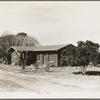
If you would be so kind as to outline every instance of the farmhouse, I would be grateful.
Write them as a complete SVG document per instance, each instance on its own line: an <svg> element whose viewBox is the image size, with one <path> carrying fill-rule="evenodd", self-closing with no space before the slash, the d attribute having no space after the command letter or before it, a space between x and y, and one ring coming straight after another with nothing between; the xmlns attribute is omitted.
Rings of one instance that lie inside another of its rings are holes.
<svg viewBox="0 0 100 100"><path fill-rule="evenodd" d="M25 58L26 56L27 60L26 64L29 65L33 64L37 64L41 65L49 63L52 67L52 65L57 66L61 65L60 64L60 61L59 60L61 56L61 51L65 48L66 48L67 45L49 45L45 46L34 47L20 46L12 46L7 50L8 54L8 59L9 59L8 63L11 64L18 64L20 59L21 53L23 52Z"/></svg>

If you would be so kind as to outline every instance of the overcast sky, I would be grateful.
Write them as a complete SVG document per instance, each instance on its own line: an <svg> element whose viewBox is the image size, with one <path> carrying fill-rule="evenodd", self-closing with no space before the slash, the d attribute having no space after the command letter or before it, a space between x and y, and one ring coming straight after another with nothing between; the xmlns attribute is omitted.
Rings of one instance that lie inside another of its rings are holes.
<svg viewBox="0 0 100 100"><path fill-rule="evenodd" d="M54 44L67 44L71 43L75 45L77 44L77 41L81 40L85 41L86 40L90 40L95 42L100 43L100 2L96 2L90 1L87 2L83 1L77 2L79 1L70 1L72 2L66 1L59 2L57 1L46 1L48 2L40 1L35 2L37 1L24 2L26 1L18 2L19 1L14 2L8 1L10 2L4 2L0 1L0 34L1 34L7 30L14 34L16 34L19 32L25 32L29 34L27 35L32 35L37 38L39 42L43 45Z"/></svg>

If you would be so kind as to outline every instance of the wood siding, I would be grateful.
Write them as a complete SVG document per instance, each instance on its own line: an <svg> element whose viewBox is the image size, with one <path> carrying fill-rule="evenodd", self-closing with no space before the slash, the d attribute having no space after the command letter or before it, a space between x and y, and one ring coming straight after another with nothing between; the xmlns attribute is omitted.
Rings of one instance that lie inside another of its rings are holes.
<svg viewBox="0 0 100 100"><path fill-rule="evenodd" d="M58 66L58 54L54 53L56 54L53 54L53 61L48 61L49 65L52 66ZM48 55L49 57L49 54Z"/></svg>
<svg viewBox="0 0 100 100"><path fill-rule="evenodd" d="M11 59L11 63L17 65L18 65L19 61L19 57L17 52L15 50L12 54Z"/></svg>
<svg viewBox="0 0 100 100"><path fill-rule="evenodd" d="M36 61L37 64L42 65L43 63L43 54L39 54L40 55L40 61ZM37 57L38 54L37 53L36 56Z"/></svg>
<svg viewBox="0 0 100 100"><path fill-rule="evenodd" d="M59 60L60 56L59 58L60 52L28 52L28 56L27 65L36 64L41 65L45 64L49 64L51 66L59 66ZM11 60L12 62L10 63L18 63L19 59L18 53L15 51L12 53L12 58L11 56L12 59ZM49 61L49 55L53 55L53 61ZM37 55L40 55L40 61L37 61Z"/></svg>
<svg viewBox="0 0 100 100"><path fill-rule="evenodd" d="M45 64L49 64L50 66L55 65L53 66L58 66L58 54L56 53L49 52L45 53L37 53L37 55L40 54L40 61L36 61L37 64L41 65ZM49 54L52 54L53 56L53 61L49 61L48 56L49 58ZM37 56L36 55L36 57L37 57Z"/></svg>
<svg viewBox="0 0 100 100"><path fill-rule="evenodd" d="M58 66L58 54L54 54L54 65L57 66Z"/></svg>

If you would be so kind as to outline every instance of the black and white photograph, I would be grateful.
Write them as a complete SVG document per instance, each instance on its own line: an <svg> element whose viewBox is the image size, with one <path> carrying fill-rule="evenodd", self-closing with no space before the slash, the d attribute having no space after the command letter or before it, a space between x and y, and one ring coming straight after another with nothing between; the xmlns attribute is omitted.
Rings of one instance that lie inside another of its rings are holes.
<svg viewBox="0 0 100 100"><path fill-rule="evenodd" d="M0 1L0 98L100 98L100 1Z"/></svg>

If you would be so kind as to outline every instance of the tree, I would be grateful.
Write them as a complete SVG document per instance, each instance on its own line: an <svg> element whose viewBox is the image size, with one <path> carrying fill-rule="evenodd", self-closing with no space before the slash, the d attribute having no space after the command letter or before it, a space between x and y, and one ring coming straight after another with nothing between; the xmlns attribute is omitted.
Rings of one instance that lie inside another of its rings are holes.
<svg viewBox="0 0 100 100"><path fill-rule="evenodd" d="M26 51L22 51L21 53L20 60L20 65L24 71L26 65L27 59L27 52Z"/></svg>
<svg viewBox="0 0 100 100"><path fill-rule="evenodd" d="M16 44L15 39L16 39L14 35L4 35L6 36L1 36L0 39L0 44L1 50L2 48L5 52L10 46L15 46L15 42Z"/></svg>
<svg viewBox="0 0 100 100"><path fill-rule="evenodd" d="M17 34L17 35L25 37L27 36L27 33L21 32Z"/></svg>
<svg viewBox="0 0 100 100"><path fill-rule="evenodd" d="M75 63L75 59L74 61L75 57L76 47L74 45L70 44L61 52L60 65L61 66L65 65L68 66L73 66Z"/></svg>
<svg viewBox="0 0 100 100"><path fill-rule="evenodd" d="M39 46L40 44L36 38L32 36L28 36L27 33L19 33L16 35L14 35L9 32L3 32L8 34L2 35L1 34L0 40L0 44L1 50L2 48L5 52L10 46L34 46L32 47L36 46Z"/></svg>
<svg viewBox="0 0 100 100"><path fill-rule="evenodd" d="M3 32L5 33L1 35L0 38L0 49L1 47L0 53L1 51L1 50L5 52L5 53L1 55L4 57L5 57L6 51L8 49L12 46L32 46L33 47L41 45L40 44L36 38L32 36L28 36L27 33L22 32L17 34L18 35L11 34L10 32L6 31L7 32Z"/></svg>
<svg viewBox="0 0 100 100"><path fill-rule="evenodd" d="M95 43L91 41L87 40L85 43L84 41L82 45L82 41L79 41L78 44L78 48L80 49L84 49L84 51L85 52L81 54L84 54L85 53L86 56L87 54L86 58L88 58L89 62L94 62L98 55L99 46L100 46L98 43ZM81 44L81 45L80 46L80 44Z"/></svg>
<svg viewBox="0 0 100 100"><path fill-rule="evenodd" d="M95 58L95 65L100 64L100 52L98 52L96 57Z"/></svg>
<svg viewBox="0 0 100 100"><path fill-rule="evenodd" d="M100 45L97 43L95 43L91 41L87 40L86 42L81 41L77 42L78 44L76 51L76 56L75 61L76 59L77 64L81 66L83 74L87 73L86 72L86 69L87 65L91 62L93 62L94 66L95 65L97 60L99 47Z"/></svg>
<svg viewBox="0 0 100 100"><path fill-rule="evenodd" d="M16 46L30 46L35 47L40 45L40 44L36 38L32 36L26 36L24 37L20 35L17 35L16 38Z"/></svg>
<svg viewBox="0 0 100 100"><path fill-rule="evenodd" d="M28 36L27 33L23 33L25 32L21 33L23 32L19 33L15 36L16 43L14 44L17 46L30 46L35 47L40 45L40 44L36 38L32 36Z"/></svg>
<svg viewBox="0 0 100 100"><path fill-rule="evenodd" d="M7 56L7 54L4 50L0 48L0 58Z"/></svg>
<svg viewBox="0 0 100 100"><path fill-rule="evenodd" d="M81 66L82 72L84 74L86 73L86 69L88 64L91 62L95 65L99 62L100 62L99 60L100 56L100 53L98 53L99 47L100 45L97 43L95 43L91 41L87 40L86 42L83 41L79 41L77 42L78 46L76 47L72 45L68 45L62 52L61 54L60 65L73 66L77 66L75 65L80 66Z"/></svg>

